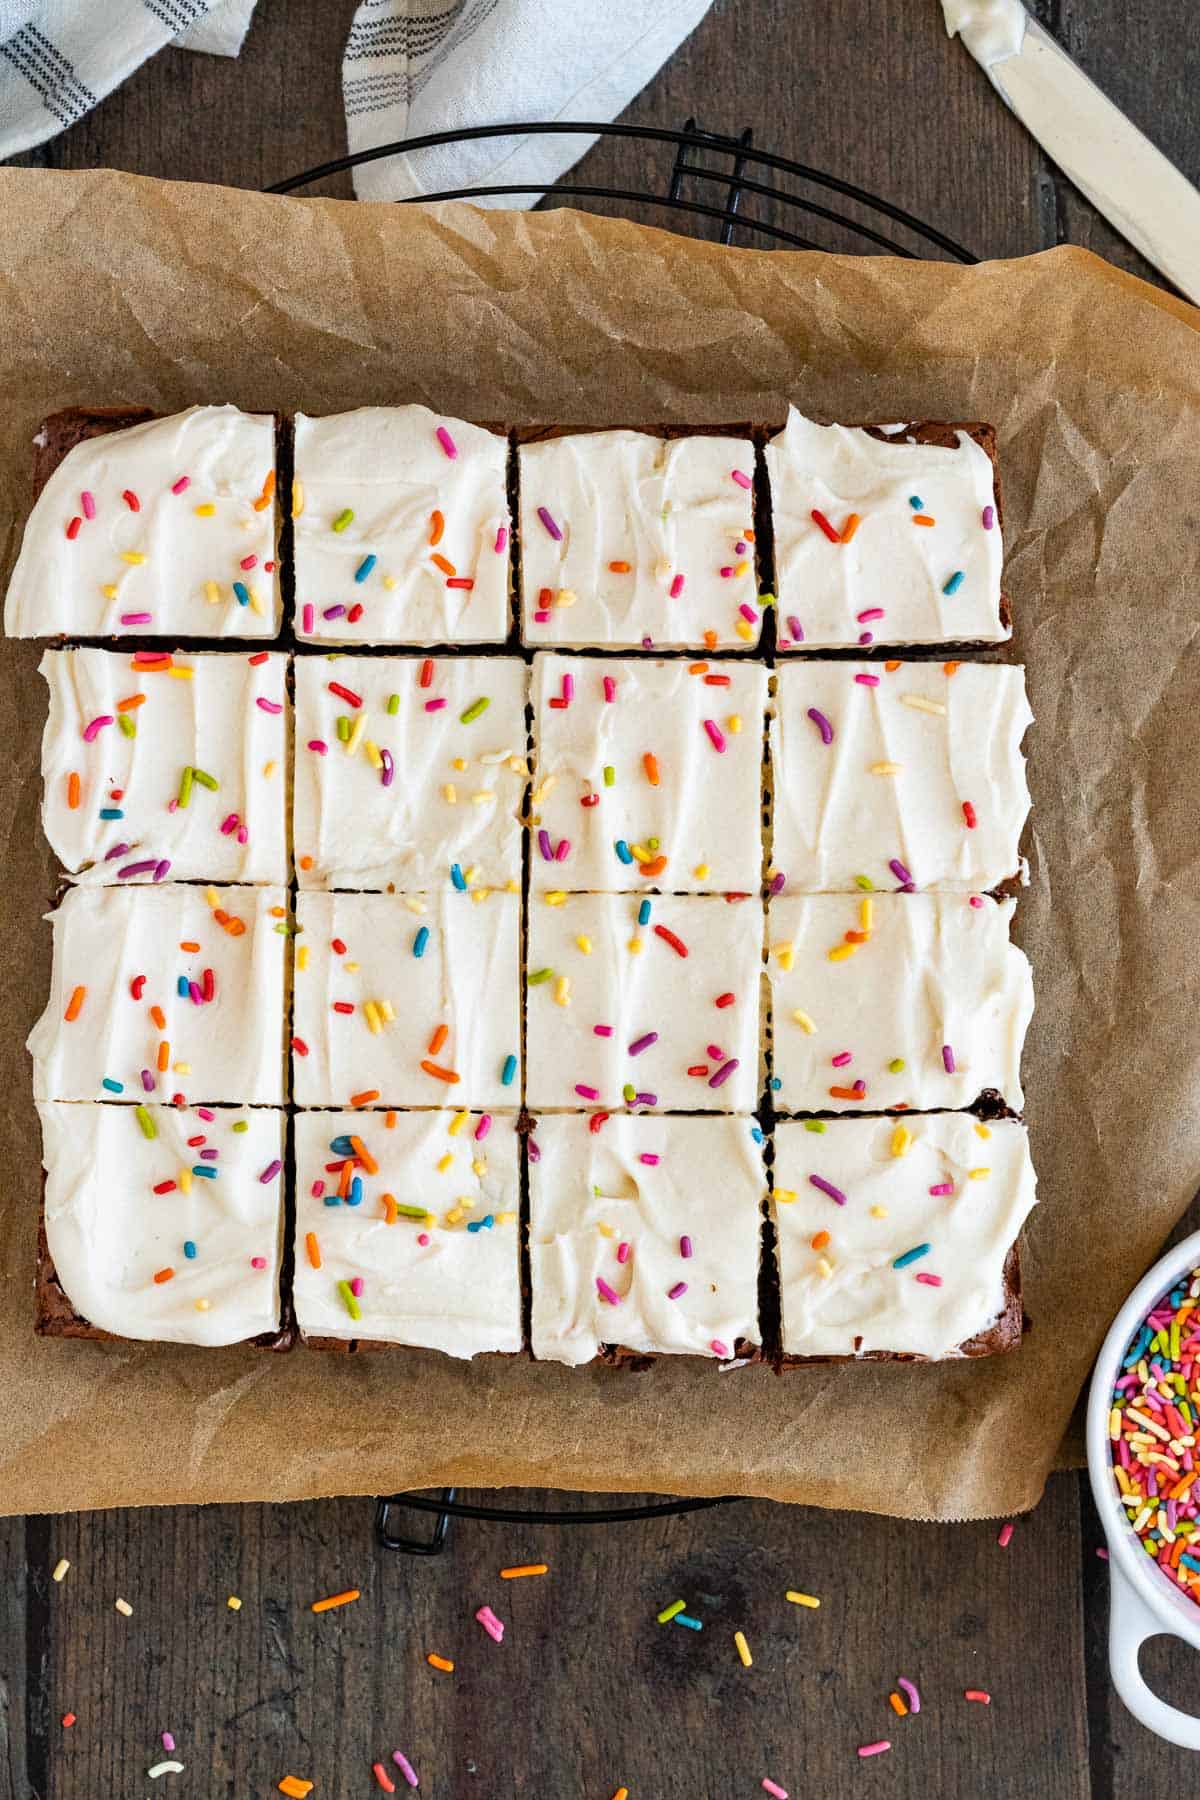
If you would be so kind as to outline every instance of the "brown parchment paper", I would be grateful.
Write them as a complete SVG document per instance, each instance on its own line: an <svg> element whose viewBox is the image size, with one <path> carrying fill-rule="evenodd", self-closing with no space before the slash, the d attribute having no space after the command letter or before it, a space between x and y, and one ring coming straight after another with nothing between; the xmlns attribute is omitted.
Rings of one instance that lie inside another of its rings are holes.
<svg viewBox="0 0 1200 1800"><path fill-rule="evenodd" d="M1019 1354L981 1363L817 1368L781 1379L756 1367L726 1376L664 1359L644 1377L505 1361L466 1366L420 1351L353 1358L40 1341L32 1335L31 1284L39 1191L39 1138L23 1041L47 991L53 863L38 830L38 750L45 706L36 644L0 646L0 1130L5 1193L0 1219L0 1510L18 1512L149 1503L379 1493L444 1482L759 1495L937 1519L994 1515L1034 1504L1104 1327L1200 1182L1200 313L1071 248L970 269L896 260L734 250L570 211L512 214L282 199L110 174L0 171L0 545L8 574L28 501L31 437L41 416L64 405L144 404L168 411L202 400L317 412L415 399L466 417L604 423L774 418L791 399L821 418L987 418L1000 430L1008 554L1006 576L1037 723L1028 743L1034 803L1030 887L1017 912L1017 935L1033 960L1039 1000L1024 1067L1041 1202L1024 1237L1025 1298L1034 1326Z"/></svg>

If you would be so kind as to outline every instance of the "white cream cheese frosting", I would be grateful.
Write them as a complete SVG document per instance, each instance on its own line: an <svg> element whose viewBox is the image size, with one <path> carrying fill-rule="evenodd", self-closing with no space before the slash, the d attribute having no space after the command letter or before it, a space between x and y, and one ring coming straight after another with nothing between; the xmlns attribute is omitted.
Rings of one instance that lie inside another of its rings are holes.
<svg viewBox="0 0 1200 1800"><path fill-rule="evenodd" d="M762 737L768 675L764 665L747 662L611 660L545 654L535 657L533 671L535 754L531 875L533 890L758 892L762 867L761 817Z"/></svg>
<svg viewBox="0 0 1200 1800"><path fill-rule="evenodd" d="M773 1211L777 1226L784 1352L799 1355L852 1355L876 1351L944 1358L994 1323L1005 1308L1004 1263L1037 1196L1025 1129L1011 1120L984 1126L968 1114L934 1114L898 1119L817 1120L817 1132L798 1121L776 1126Z"/></svg>
<svg viewBox="0 0 1200 1800"><path fill-rule="evenodd" d="M49 688L49 708L42 744L42 829L64 868L80 883L182 879L284 883L288 877L286 830L288 743L287 657L276 653L220 652L131 656L129 651L84 648L44 653L39 669Z"/></svg>
<svg viewBox="0 0 1200 1800"><path fill-rule="evenodd" d="M422 1346L464 1359L486 1352L518 1352L522 1345L519 1251L519 1202L515 1121L512 1115L434 1111L409 1113L308 1112L295 1119L296 1213L294 1297L298 1326L308 1336Z"/></svg>
<svg viewBox="0 0 1200 1800"><path fill-rule="evenodd" d="M295 428L294 548L297 637L303 641L380 644L459 644L505 640L510 630L510 525L506 488L508 444L504 436L416 405L365 408L321 418L296 415Z"/></svg>
<svg viewBox="0 0 1200 1800"><path fill-rule="evenodd" d="M992 460L967 431L957 431L957 448L919 443L906 436L873 437L863 428L815 424L791 406L786 427L769 442L765 454L771 493L780 648L814 649L860 645L1002 641L1010 635L1001 618L1002 545Z"/></svg>
<svg viewBox="0 0 1200 1800"><path fill-rule="evenodd" d="M731 1358L740 1340L758 1343L757 1290L764 1167L753 1121L733 1118L679 1118L620 1115L607 1119L597 1132L580 1116L550 1116L541 1120L529 1145L531 1298L534 1357L576 1365L588 1362L607 1344L638 1351Z"/></svg>
<svg viewBox="0 0 1200 1800"><path fill-rule="evenodd" d="M295 667L296 735L294 838L299 886L419 891L446 882L454 865L472 885L495 886L521 877L521 812L528 778L526 708L528 677L524 663L504 657L369 658L300 656Z"/></svg>
<svg viewBox="0 0 1200 1800"><path fill-rule="evenodd" d="M742 647L758 642L760 629L751 492L755 462L753 443L735 437L699 436L666 440L632 430L572 434L519 446L523 639L533 645L660 647Z"/></svg>
<svg viewBox="0 0 1200 1800"><path fill-rule="evenodd" d="M49 918L54 930L50 999L26 1043L34 1061L34 1098L53 1100L173 1101L179 1095L186 1104L281 1105L284 1100L284 1024L287 894L281 887L208 888L169 885L70 889Z"/></svg>
<svg viewBox="0 0 1200 1800"><path fill-rule="evenodd" d="M280 626L276 552L274 418L223 405L202 407L85 440L70 450L47 481L30 514L6 599L4 625L8 636L272 638Z"/></svg>
<svg viewBox="0 0 1200 1800"><path fill-rule="evenodd" d="M283 1217L283 1113L265 1109L236 1114L149 1104L142 1108L39 1103L45 1164L45 1237L58 1281L77 1313L97 1329L125 1338L209 1346L230 1345L277 1330L280 1318L280 1272Z"/></svg>
<svg viewBox="0 0 1200 1800"><path fill-rule="evenodd" d="M864 894L772 898L768 914L773 1061L776 1109L803 1112L968 1107L986 1090L996 1090L1014 1110L1023 1105L1020 1071L1021 1050L1034 1006L1029 962L1008 939L1015 901L996 902L988 896Z"/></svg>
<svg viewBox="0 0 1200 1800"><path fill-rule="evenodd" d="M872 663L811 661L782 667L771 725L774 881L794 892L850 891L873 887L969 891L991 888L1021 871L1019 840L1031 805L1020 742L1032 721L1022 667L971 663Z"/></svg>
<svg viewBox="0 0 1200 1800"><path fill-rule="evenodd" d="M531 897L528 927L526 1015L527 1103L531 1109L622 1108L749 1113L760 1093L759 1026L763 917L759 898L732 903L713 896L545 895Z"/></svg>
<svg viewBox="0 0 1200 1800"><path fill-rule="evenodd" d="M446 886L425 895L302 892L298 897L293 1009L293 1093L299 1106L345 1106L364 1093L382 1107L438 1107L450 1105L516 1109L520 1103L519 892L495 889L481 897Z"/></svg>

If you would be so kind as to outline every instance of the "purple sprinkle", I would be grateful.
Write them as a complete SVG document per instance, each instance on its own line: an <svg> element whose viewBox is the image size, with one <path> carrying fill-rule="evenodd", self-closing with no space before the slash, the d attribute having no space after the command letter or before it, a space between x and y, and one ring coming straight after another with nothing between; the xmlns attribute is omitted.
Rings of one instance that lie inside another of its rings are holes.
<svg viewBox="0 0 1200 1800"><path fill-rule="evenodd" d="M548 533L556 541L562 541L563 534L553 517L545 506L538 506L537 515Z"/></svg>
<svg viewBox="0 0 1200 1800"><path fill-rule="evenodd" d="M911 887L914 878L904 864L897 859L893 858L889 860L888 866L890 870L901 883Z"/></svg>
<svg viewBox="0 0 1200 1800"><path fill-rule="evenodd" d="M540 1161L541 1155L540 1149L535 1140L531 1136L527 1141L527 1150L528 1158L531 1163L536 1163Z"/></svg>
<svg viewBox="0 0 1200 1800"><path fill-rule="evenodd" d="M544 827L538 830L538 841L539 849L544 861L549 862L554 861L554 854L549 833Z"/></svg>
<svg viewBox="0 0 1200 1800"><path fill-rule="evenodd" d="M868 630L859 633L858 644L861 646L868 646L874 642L874 634Z"/></svg>
<svg viewBox="0 0 1200 1800"><path fill-rule="evenodd" d="M117 871L118 879L123 880L155 871L158 865L154 859L150 859L129 864Z"/></svg>
<svg viewBox="0 0 1200 1800"><path fill-rule="evenodd" d="M779 871L772 878L769 889L769 893L773 897L779 894L783 889L786 884L787 877L785 872Z"/></svg>
<svg viewBox="0 0 1200 1800"><path fill-rule="evenodd" d="M682 1258L689 1259L693 1256L692 1239L687 1235L682 1235L679 1241L679 1251Z"/></svg>
<svg viewBox="0 0 1200 1800"><path fill-rule="evenodd" d="M818 728L823 742L827 746L832 743L834 736L834 730L832 725L825 715L815 708L808 708L807 715Z"/></svg>
<svg viewBox="0 0 1200 1800"><path fill-rule="evenodd" d="M648 1032L631 1043L628 1048L628 1054L633 1057L638 1055L658 1041L658 1032Z"/></svg>
<svg viewBox="0 0 1200 1800"><path fill-rule="evenodd" d="M671 1300L678 1299L687 1292L687 1283L680 1281L667 1291L667 1298Z"/></svg>
<svg viewBox="0 0 1200 1800"><path fill-rule="evenodd" d="M631 1105L637 1107L655 1107L658 1102L658 1095L648 1092L639 1092L634 1095Z"/></svg>
<svg viewBox="0 0 1200 1800"><path fill-rule="evenodd" d="M954 1053L951 1045L943 1044L941 1052L944 1069L947 1074L952 1074L956 1072L956 1066Z"/></svg>
<svg viewBox="0 0 1200 1800"><path fill-rule="evenodd" d="M866 1091L866 1081L860 1078L852 1084L855 1092L860 1095L864 1095Z"/></svg>
<svg viewBox="0 0 1200 1800"><path fill-rule="evenodd" d="M210 1147L199 1150L200 1160L210 1162L218 1160L219 1156L219 1150L214 1147Z"/></svg>
<svg viewBox="0 0 1200 1800"><path fill-rule="evenodd" d="M642 648L645 650L651 650L653 647L653 639L649 636L644 636L642 640Z"/></svg>
<svg viewBox="0 0 1200 1800"><path fill-rule="evenodd" d="M260 1182L265 1185L275 1178L281 1170L282 1165L281 1160L275 1159L268 1164L259 1177Z"/></svg>
<svg viewBox="0 0 1200 1800"><path fill-rule="evenodd" d="M144 1091L150 1093L154 1092L155 1086L155 1082L154 1077L148 1069L142 1069L141 1074L141 1078Z"/></svg>
<svg viewBox="0 0 1200 1800"><path fill-rule="evenodd" d="M330 620L343 617L347 610L345 606L341 604L336 604L322 610L322 617L326 620Z"/></svg>
<svg viewBox="0 0 1200 1800"><path fill-rule="evenodd" d="M846 1196L841 1190L818 1175L810 1175L808 1179L811 1184L838 1204L843 1205L847 1204Z"/></svg>
<svg viewBox="0 0 1200 1800"><path fill-rule="evenodd" d="M155 865L153 879L155 883L161 882L165 878L171 867L171 861L165 858L158 861Z"/></svg>
<svg viewBox="0 0 1200 1800"><path fill-rule="evenodd" d="M597 1276L595 1280L597 1289L602 1298L611 1305L615 1306L620 1304L620 1298L608 1283L601 1277Z"/></svg>
<svg viewBox="0 0 1200 1800"><path fill-rule="evenodd" d="M787 618L787 624L793 640L797 643L804 642L804 632L796 616L790 614Z"/></svg>
<svg viewBox="0 0 1200 1800"><path fill-rule="evenodd" d="M125 854L129 851L130 846L126 841L115 845L105 853L104 861L108 861Z"/></svg>
<svg viewBox="0 0 1200 1800"><path fill-rule="evenodd" d="M381 783L385 788L393 784L395 774L395 765L391 752L383 748L380 753L382 762Z"/></svg>
<svg viewBox="0 0 1200 1800"><path fill-rule="evenodd" d="M993 505L989 504L983 509L981 522L984 530L989 531L993 529L995 522L995 509Z"/></svg>
<svg viewBox="0 0 1200 1800"><path fill-rule="evenodd" d="M708 1085L711 1089L720 1088L739 1066L739 1059L732 1058L718 1069L708 1081Z"/></svg>

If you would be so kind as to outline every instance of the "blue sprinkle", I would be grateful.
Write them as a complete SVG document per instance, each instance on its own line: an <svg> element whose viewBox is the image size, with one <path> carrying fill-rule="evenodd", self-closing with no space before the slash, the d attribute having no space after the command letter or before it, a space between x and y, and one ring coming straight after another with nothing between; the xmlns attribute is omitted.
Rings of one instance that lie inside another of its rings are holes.
<svg viewBox="0 0 1200 1800"><path fill-rule="evenodd" d="M354 578L357 583L364 583L376 564L377 558L375 554L368 554L362 561L355 572Z"/></svg>
<svg viewBox="0 0 1200 1800"><path fill-rule="evenodd" d="M517 1057L511 1054L505 1060L501 1076L501 1084L506 1087L511 1085L517 1070Z"/></svg>
<svg viewBox="0 0 1200 1800"><path fill-rule="evenodd" d="M111 1078L103 1078L101 1084L107 1091L115 1093L122 1093L124 1090L124 1084Z"/></svg>
<svg viewBox="0 0 1200 1800"><path fill-rule="evenodd" d="M764 1143L764 1135L759 1127L755 1126L751 1128L751 1135L752 1139L755 1143L760 1145Z"/></svg>
<svg viewBox="0 0 1200 1800"><path fill-rule="evenodd" d="M456 890L461 891L466 891L467 884L461 870L460 866L456 863L451 865L450 874L452 883Z"/></svg>
<svg viewBox="0 0 1200 1800"><path fill-rule="evenodd" d="M418 959L422 957L426 948L430 934L428 926L421 926L416 935L413 944L413 955Z"/></svg>
<svg viewBox="0 0 1200 1800"><path fill-rule="evenodd" d="M919 496L911 495L908 502L913 511L918 512L923 511L923 501Z"/></svg>
<svg viewBox="0 0 1200 1800"><path fill-rule="evenodd" d="M324 1204L328 1207L335 1207L341 1204L339 1196L335 1194L326 1194L324 1197Z"/></svg>
<svg viewBox="0 0 1200 1800"><path fill-rule="evenodd" d="M651 902L647 899L643 899L638 911L638 922L640 926L644 926L648 924L651 916Z"/></svg>
<svg viewBox="0 0 1200 1800"><path fill-rule="evenodd" d="M960 570L953 573L943 585L942 591L944 595L952 595L958 591L965 579L965 573Z"/></svg>
<svg viewBox="0 0 1200 1800"><path fill-rule="evenodd" d="M357 1206L361 1204L363 1197L363 1188L361 1178L356 1175L351 1181L349 1193L346 1197L346 1204L350 1206Z"/></svg>
<svg viewBox="0 0 1200 1800"><path fill-rule="evenodd" d="M190 997L190 989L188 978L184 975L180 975L177 980L177 994L182 997L186 998Z"/></svg>
<svg viewBox="0 0 1200 1800"><path fill-rule="evenodd" d="M702 1629L702 1622L683 1613L678 1613L674 1618L673 1623L697 1631Z"/></svg>
<svg viewBox="0 0 1200 1800"><path fill-rule="evenodd" d="M634 859L631 851L627 843L623 840L617 840L615 844L616 853L619 859L624 865L631 865Z"/></svg>
<svg viewBox="0 0 1200 1800"><path fill-rule="evenodd" d="M191 1172L193 1176L200 1177L207 1179L215 1179L218 1172L216 1168L208 1165L195 1165Z"/></svg>
<svg viewBox="0 0 1200 1800"><path fill-rule="evenodd" d="M472 1221L468 1223L466 1228L468 1233L473 1234L482 1229L482 1221Z"/></svg>
<svg viewBox="0 0 1200 1800"><path fill-rule="evenodd" d="M893 1260L892 1267L897 1270L905 1267L929 1253L931 1246L927 1243L921 1243Z"/></svg>
<svg viewBox="0 0 1200 1800"><path fill-rule="evenodd" d="M1200 1572L1200 1561L1185 1553L1180 1556L1180 1563L1196 1572Z"/></svg>
<svg viewBox="0 0 1200 1800"><path fill-rule="evenodd" d="M189 1259L195 1259L197 1255L197 1249L196 1245L193 1241L189 1240L184 1242L183 1248L185 1257Z"/></svg>
<svg viewBox="0 0 1200 1800"><path fill-rule="evenodd" d="M354 1154L353 1147L349 1135L342 1134L330 1141L330 1149L333 1154L340 1157L346 1157Z"/></svg>
<svg viewBox="0 0 1200 1800"><path fill-rule="evenodd" d="M100 819L105 820L120 820L125 817L123 809L112 807L100 808L99 815Z"/></svg>
<svg viewBox="0 0 1200 1800"><path fill-rule="evenodd" d="M777 1077L773 1077L770 1082L771 1090L774 1092L778 1092L782 1085L781 1079Z"/></svg>
<svg viewBox="0 0 1200 1800"><path fill-rule="evenodd" d="M247 586L241 582L233 582L233 590L240 605L248 607L250 598Z"/></svg>

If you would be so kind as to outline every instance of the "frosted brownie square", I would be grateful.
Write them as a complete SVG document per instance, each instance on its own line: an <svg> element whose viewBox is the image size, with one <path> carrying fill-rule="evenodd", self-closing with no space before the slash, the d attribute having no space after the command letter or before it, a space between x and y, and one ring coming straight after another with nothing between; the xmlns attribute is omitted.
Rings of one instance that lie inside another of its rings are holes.
<svg viewBox="0 0 1200 1800"><path fill-rule="evenodd" d="M519 894L496 890L481 899L447 885L432 894L407 896L363 893L300 893L297 905L298 930L293 1001L293 1095L299 1106L345 1106L351 1103L414 1108L447 1106L516 1108L520 1104Z"/></svg>
<svg viewBox="0 0 1200 1800"><path fill-rule="evenodd" d="M1021 742L1031 721L1022 667L966 663L805 662L781 667L770 733L773 788L773 887L801 893L893 889L983 890L1021 873L1020 836L1031 806Z"/></svg>
<svg viewBox="0 0 1200 1800"><path fill-rule="evenodd" d="M474 885L519 884L521 872L521 813L528 775L526 718L527 672L520 660L501 658L300 657L295 668L296 764L294 787L294 843L300 887L418 890L448 882L455 867Z"/></svg>
<svg viewBox="0 0 1200 1800"><path fill-rule="evenodd" d="M367 408L321 418L297 415L295 422L295 486L292 499L296 603L295 629L299 640L347 643L431 645L504 641L510 629L510 527L507 497L508 441L502 434L413 405Z"/></svg>
<svg viewBox="0 0 1200 1800"><path fill-rule="evenodd" d="M49 1002L26 1042L34 1063L34 1096L40 1100L145 1102L150 1098L184 1104L282 1105L284 1098L284 1042L287 921L286 892L275 887L209 888L170 885L72 888L52 914L53 958Z"/></svg>
<svg viewBox="0 0 1200 1800"><path fill-rule="evenodd" d="M762 734L767 692L767 668L750 662L614 660L541 654L533 668L534 756L532 888L619 892L651 888L670 891L757 892L762 876Z"/></svg>
<svg viewBox="0 0 1200 1800"><path fill-rule="evenodd" d="M912 1108L927 1110L970 1106L985 1092L998 1095L1014 1110L1023 1105L1020 1071L1021 1050L1033 1009L1033 984L1027 959L1008 938L1016 902L986 896L878 894L773 897L768 909L768 965L773 1007L773 1063L776 1108L789 1111Z"/></svg>
<svg viewBox="0 0 1200 1800"><path fill-rule="evenodd" d="M664 898L594 895L532 897L528 928L526 1013L527 1103L531 1109L636 1108L750 1112L759 1098L759 996L762 959L762 911L758 899L731 904L718 897L686 896Z"/></svg>
<svg viewBox="0 0 1200 1800"><path fill-rule="evenodd" d="M677 431L657 435L628 429L587 433L530 433L519 446L522 612L522 639L532 645L692 648L743 647L757 643L760 630L752 500L754 449L749 438Z"/></svg>
<svg viewBox="0 0 1200 1800"><path fill-rule="evenodd" d="M758 1344L757 1286L764 1173L758 1128L745 1119L621 1115L607 1119L597 1132L585 1116L543 1117L529 1145L532 1348L536 1358L574 1364L588 1362L611 1346L639 1354L695 1354L726 1360Z"/></svg>
<svg viewBox="0 0 1200 1800"><path fill-rule="evenodd" d="M283 1214L283 1113L265 1108L234 1115L151 1103L141 1107L39 1103L43 1142L45 1255L39 1272L38 1329L49 1335L116 1337L215 1346L255 1339L279 1329Z"/></svg>
<svg viewBox="0 0 1200 1800"><path fill-rule="evenodd" d="M517 1352L521 1346L517 1140L513 1116L432 1111L411 1113L305 1112L295 1120L296 1210L294 1301L298 1326L307 1337L425 1346L465 1359L483 1352Z"/></svg>
<svg viewBox="0 0 1200 1800"><path fill-rule="evenodd" d="M1002 548L994 431L988 425L924 423L883 428L816 424L791 407L785 428L769 440L765 452L772 515L780 647L806 650L859 645L1002 641L1010 635L1007 604L1001 593Z"/></svg>
<svg viewBox="0 0 1200 1800"><path fill-rule="evenodd" d="M773 1209L777 1229L783 1349L786 1356L902 1355L935 1358L1013 1347L1021 1335L1021 1307L1012 1279L1011 1250L1037 1195L1025 1128L1009 1120L985 1126L969 1115L937 1113L898 1119L854 1119L782 1123L776 1126Z"/></svg>
<svg viewBox="0 0 1200 1800"><path fill-rule="evenodd" d="M39 669L49 688L49 709L42 742L42 829L71 878L89 884L161 879L284 883L288 878L286 819L289 742L286 656L271 652L135 652L84 648L45 652Z"/></svg>
<svg viewBox="0 0 1200 1800"><path fill-rule="evenodd" d="M35 500L5 603L4 627L8 636L276 637L281 622L276 563L275 419L224 405L194 407L184 412L109 431L103 415L59 414L43 425L40 458L48 461L69 443Z"/></svg>

